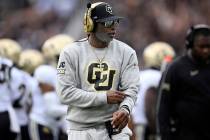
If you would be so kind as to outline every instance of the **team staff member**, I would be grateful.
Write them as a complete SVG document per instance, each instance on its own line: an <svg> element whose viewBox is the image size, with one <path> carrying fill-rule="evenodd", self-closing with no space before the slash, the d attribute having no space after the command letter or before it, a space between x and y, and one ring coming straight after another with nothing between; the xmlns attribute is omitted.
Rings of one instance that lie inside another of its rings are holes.
<svg viewBox="0 0 210 140"><path fill-rule="evenodd" d="M206 25L196 25L191 28L188 33L186 41L187 53L183 56L178 59L174 62L169 67L161 85L161 90L158 113L160 133L163 140L204 140L210 139L210 126L209 128L210 120L210 110L209 112L210 104L210 40L210 27Z"/></svg>
<svg viewBox="0 0 210 140"><path fill-rule="evenodd" d="M57 92L62 102L63 103L68 105L67 117L71 129L68 130L68 139L73 140L89 140L93 139L108 140L112 139L115 140L129 140L131 132L127 126L129 115L135 103L139 86L139 71L136 53L133 49L123 42L114 39L117 25L119 21L120 17L114 16L112 12L112 8L109 4L102 2L98 2L93 4L88 4L88 8L84 20L85 31L89 34L87 38L73 43L69 46L65 47L60 56L58 64L57 87Z"/></svg>

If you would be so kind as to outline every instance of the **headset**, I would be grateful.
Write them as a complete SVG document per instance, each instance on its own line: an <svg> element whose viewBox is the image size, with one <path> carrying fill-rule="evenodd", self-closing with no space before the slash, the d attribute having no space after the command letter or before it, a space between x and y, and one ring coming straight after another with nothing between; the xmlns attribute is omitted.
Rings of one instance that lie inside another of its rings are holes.
<svg viewBox="0 0 210 140"><path fill-rule="evenodd" d="M84 31L88 33L91 32L95 31L94 30L95 24L94 26L95 22L96 21L92 20L91 15L92 10L97 6L104 3L105 2L97 2L93 4L89 3L87 5L87 11L84 16Z"/></svg>
<svg viewBox="0 0 210 140"><path fill-rule="evenodd" d="M192 26L187 32L186 39L186 43L185 44L187 49L189 49L193 47L193 43L195 38L195 36L197 32L197 31L202 30L204 30L209 31L210 34L210 27L210 26L203 24L197 24L199 25Z"/></svg>

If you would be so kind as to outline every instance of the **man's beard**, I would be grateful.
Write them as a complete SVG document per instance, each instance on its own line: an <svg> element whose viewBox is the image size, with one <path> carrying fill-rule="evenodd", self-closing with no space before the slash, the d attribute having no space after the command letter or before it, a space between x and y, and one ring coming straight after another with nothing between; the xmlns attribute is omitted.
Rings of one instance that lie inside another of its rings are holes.
<svg viewBox="0 0 210 140"><path fill-rule="evenodd" d="M100 32L96 32L95 34L97 39L105 43L108 43L114 39L107 34L109 33Z"/></svg>
<svg viewBox="0 0 210 140"><path fill-rule="evenodd" d="M205 65L210 63L210 56L205 58L199 56L195 56L195 57L197 61L200 65Z"/></svg>

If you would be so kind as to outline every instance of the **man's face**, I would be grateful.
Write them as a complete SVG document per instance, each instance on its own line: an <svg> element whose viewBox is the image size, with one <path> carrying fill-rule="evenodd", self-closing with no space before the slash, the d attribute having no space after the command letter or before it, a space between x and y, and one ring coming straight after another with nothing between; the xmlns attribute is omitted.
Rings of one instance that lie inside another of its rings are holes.
<svg viewBox="0 0 210 140"><path fill-rule="evenodd" d="M197 60L202 63L203 61L204 63L210 60L210 36L199 35L195 37L194 44L192 49L192 53L196 60Z"/></svg>
<svg viewBox="0 0 210 140"><path fill-rule="evenodd" d="M98 24L96 29L96 33L95 31L96 36L100 41L108 43L115 37L116 33L116 28L119 22L120 21L116 20L114 21L110 21L103 23L96 23Z"/></svg>

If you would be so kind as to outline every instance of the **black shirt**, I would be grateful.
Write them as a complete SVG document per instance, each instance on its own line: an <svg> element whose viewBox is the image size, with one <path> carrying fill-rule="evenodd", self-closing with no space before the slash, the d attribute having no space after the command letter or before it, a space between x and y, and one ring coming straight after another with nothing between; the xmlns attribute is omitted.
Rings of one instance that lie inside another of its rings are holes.
<svg viewBox="0 0 210 140"><path fill-rule="evenodd" d="M204 139L206 140L210 140L210 64L202 65L193 60L187 55L181 57L172 63L169 67L162 80L161 85L158 112L158 120L160 132L163 140L200 140Z"/></svg>

